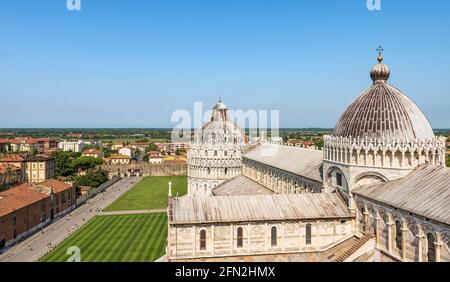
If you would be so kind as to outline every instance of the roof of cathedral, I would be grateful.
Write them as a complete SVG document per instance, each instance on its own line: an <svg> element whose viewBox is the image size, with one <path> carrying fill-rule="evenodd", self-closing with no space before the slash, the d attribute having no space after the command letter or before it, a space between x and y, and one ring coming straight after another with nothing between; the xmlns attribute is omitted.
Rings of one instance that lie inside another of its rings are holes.
<svg viewBox="0 0 450 282"><path fill-rule="evenodd" d="M240 175L219 185L213 189L212 193L216 196L227 196L248 195L269 195L274 194L274 192L243 175Z"/></svg>
<svg viewBox="0 0 450 282"><path fill-rule="evenodd" d="M322 172L323 152L319 150L288 146L264 143L255 147L242 157L253 160L294 174L299 175L312 180L322 182Z"/></svg>
<svg viewBox="0 0 450 282"><path fill-rule="evenodd" d="M229 110L225 104L220 100L213 108L211 117L209 121L204 124L201 128L197 130L194 136L194 143L197 144L242 144L244 143L244 132L237 124L233 123L231 119L229 114Z"/></svg>
<svg viewBox="0 0 450 282"><path fill-rule="evenodd" d="M435 167L424 166L420 167L403 178L385 183L360 187L353 190L353 193L412 213L446 224L450 224L450 168L444 167Z"/></svg>
<svg viewBox="0 0 450 282"><path fill-rule="evenodd" d="M233 196L197 197L186 197L170 198L169 203L169 224L182 224L205 223L256 221L270 221L287 220L310 219L343 219L355 217L349 211L343 199L337 193L316 193L312 194L285 194L263 195Z"/></svg>
<svg viewBox="0 0 450 282"><path fill-rule="evenodd" d="M373 81L373 85L361 95L355 99L342 115L335 128L333 135L338 137L359 138L394 140L433 139L434 134L431 126L424 114L413 101L396 88L387 83L390 76L390 71L388 66L382 63L383 57L378 56L378 63L372 69L370 74Z"/></svg>

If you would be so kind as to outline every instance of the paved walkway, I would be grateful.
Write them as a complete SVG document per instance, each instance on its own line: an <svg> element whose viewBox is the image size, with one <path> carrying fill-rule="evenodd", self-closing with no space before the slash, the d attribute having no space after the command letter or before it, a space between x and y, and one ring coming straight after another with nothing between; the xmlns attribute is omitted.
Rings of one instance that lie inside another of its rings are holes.
<svg viewBox="0 0 450 282"><path fill-rule="evenodd" d="M161 213L165 213L168 211L165 209L153 209L149 210L136 210L120 211L116 211L102 212L98 214L100 215L118 215L137 214L144 214Z"/></svg>
<svg viewBox="0 0 450 282"><path fill-rule="evenodd" d="M41 232L39 232L13 247L0 256L0 262L29 262L36 261L77 230L95 216L101 214L101 210L105 208L113 202L124 193L130 189L136 182L140 181L141 178L132 177L122 179L109 187L103 192L90 199L84 204L67 215L48 226Z"/></svg>

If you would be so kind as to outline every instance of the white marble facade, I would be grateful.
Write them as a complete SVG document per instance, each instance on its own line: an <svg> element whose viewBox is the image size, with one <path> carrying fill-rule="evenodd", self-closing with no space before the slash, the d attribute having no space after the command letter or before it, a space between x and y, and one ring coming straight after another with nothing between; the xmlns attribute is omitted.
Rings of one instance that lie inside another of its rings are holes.
<svg viewBox="0 0 450 282"><path fill-rule="evenodd" d="M211 119L196 131L191 148L188 153L188 196L193 197L198 197L211 196L213 188L225 181L233 178L241 174L242 168L242 151L244 144L245 138L243 130L231 121L228 110L224 103L220 100L213 108Z"/></svg>
<svg viewBox="0 0 450 282"><path fill-rule="evenodd" d="M244 136L241 129L230 122L225 105L221 101L216 105L210 122L197 132L193 148L188 154L189 196L210 196L212 188L240 174L278 194L338 193L344 201L344 206L355 219L312 220L270 220L232 223L228 222L205 223L199 222L189 225L169 224L168 257L171 261L198 258L293 253L325 250L352 236L366 234L375 236L374 248L396 261L450 261L450 212L447 200L450 195L450 169L445 167L445 139L434 135L432 128L426 117L413 101L387 82L390 76L390 70L380 55L370 74L374 84L354 100L341 117L332 135L324 137L323 157L317 167L315 152L302 152L294 161L290 152L270 158L263 158L251 153L256 145L242 156ZM309 223L310 229L311 241L306 239L306 227ZM276 229L275 240L272 229Z"/></svg>

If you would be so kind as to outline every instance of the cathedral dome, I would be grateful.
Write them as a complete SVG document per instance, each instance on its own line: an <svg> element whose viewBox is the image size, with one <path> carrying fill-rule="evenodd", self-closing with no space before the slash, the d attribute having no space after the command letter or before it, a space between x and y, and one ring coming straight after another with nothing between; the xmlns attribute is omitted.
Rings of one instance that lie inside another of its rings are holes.
<svg viewBox="0 0 450 282"><path fill-rule="evenodd" d="M390 71L388 66L382 63L383 59L381 55L378 58L378 63L372 69L370 74L374 84L367 90L353 101L343 114L337 124L333 133L334 137L361 138L367 138L375 140L403 140L410 141L415 139L424 140L430 140L435 138L432 128L424 114L413 101L396 88L387 83L390 75Z"/></svg>
<svg viewBox="0 0 450 282"><path fill-rule="evenodd" d="M223 144L242 145L244 142L244 133L242 129L236 124L231 121L229 114L229 110L225 104L220 100L214 107L212 111L211 119L200 128L195 134L194 139L194 143L199 144L209 144L214 145Z"/></svg>

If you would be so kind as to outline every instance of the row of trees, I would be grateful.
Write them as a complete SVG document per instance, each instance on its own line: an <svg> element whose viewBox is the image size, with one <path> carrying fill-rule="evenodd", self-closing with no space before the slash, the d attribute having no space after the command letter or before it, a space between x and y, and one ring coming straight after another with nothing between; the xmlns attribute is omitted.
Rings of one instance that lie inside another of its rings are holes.
<svg viewBox="0 0 450 282"><path fill-rule="evenodd" d="M79 173L83 171L92 171L96 167L103 164L103 160L99 158L83 156L79 153L69 152L55 152L50 155L55 159L55 171L57 178L58 176L67 177Z"/></svg>
<svg viewBox="0 0 450 282"><path fill-rule="evenodd" d="M108 180L108 177L106 172L104 171L99 170L95 171L90 171L85 174L86 175L76 176L74 179L74 186L77 187L86 186L93 187L97 187L99 186Z"/></svg>

